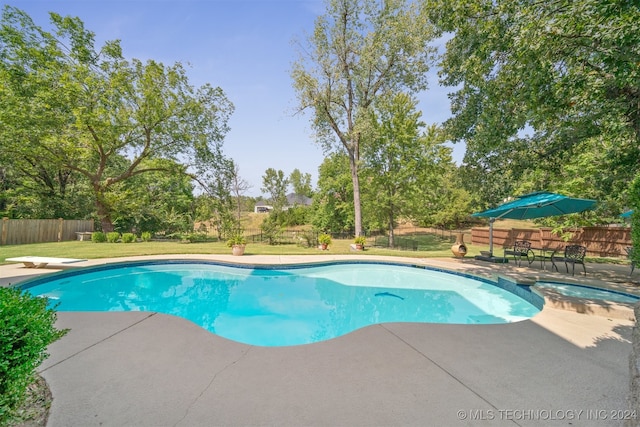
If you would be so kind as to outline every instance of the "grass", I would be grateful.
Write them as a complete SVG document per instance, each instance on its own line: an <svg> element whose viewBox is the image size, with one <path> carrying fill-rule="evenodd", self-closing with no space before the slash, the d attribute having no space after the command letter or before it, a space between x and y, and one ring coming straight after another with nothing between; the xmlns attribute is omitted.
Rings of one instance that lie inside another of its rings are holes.
<svg viewBox="0 0 640 427"><path fill-rule="evenodd" d="M223 242L183 243L175 241L159 241L128 243L96 243L89 241L67 241L59 242L0 246L0 263L6 263L5 258L24 256L58 257L87 259L127 257L133 256L179 254L231 254L231 249ZM400 250L374 247L370 246L374 241L369 240L369 246L365 245L365 251L357 253L365 255L378 255L399 256L420 258L453 257L451 250L452 241L431 235L419 235L414 238L418 241L418 251ZM327 252L314 248L303 247L293 244L269 245L265 243L248 243L244 255L317 255L354 254L350 247L354 239L334 239ZM467 257L479 254L481 250L485 250L489 248L465 243L468 250Z"/></svg>

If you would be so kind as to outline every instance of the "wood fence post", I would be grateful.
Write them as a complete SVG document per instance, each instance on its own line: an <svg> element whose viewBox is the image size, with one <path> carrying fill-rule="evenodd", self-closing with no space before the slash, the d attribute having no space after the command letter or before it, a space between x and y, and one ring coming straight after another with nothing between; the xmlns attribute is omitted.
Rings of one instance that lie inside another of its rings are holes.
<svg viewBox="0 0 640 427"><path fill-rule="evenodd" d="M63 231L63 225L64 221L63 218L59 218L58 221L59 221L58 228L58 237L57 241L60 242L62 241Z"/></svg>
<svg viewBox="0 0 640 427"><path fill-rule="evenodd" d="M9 219L8 217L3 217L2 225L2 229L0 243L2 245L6 245L8 229Z"/></svg>

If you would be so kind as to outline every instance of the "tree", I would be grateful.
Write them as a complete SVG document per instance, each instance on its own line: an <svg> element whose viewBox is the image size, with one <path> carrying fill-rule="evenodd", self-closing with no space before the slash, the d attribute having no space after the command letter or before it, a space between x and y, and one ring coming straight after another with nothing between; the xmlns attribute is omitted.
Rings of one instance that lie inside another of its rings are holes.
<svg viewBox="0 0 640 427"><path fill-rule="evenodd" d="M355 228L356 235L362 235L361 195L359 177L360 152L367 123L369 111L376 98L401 91L418 91L426 89L427 84L426 73L435 50L429 44L435 34L413 3L402 0L328 0L326 15L318 18L313 32L291 72L301 111L309 109L314 113L312 121L317 140L328 151L335 149L334 140L347 153L353 188L353 197Z"/></svg>
<svg viewBox="0 0 640 427"><path fill-rule="evenodd" d="M263 185L261 189L264 193L267 193L275 211L278 212L282 210L287 203L286 193L289 183L288 179L284 176L284 172L281 170L276 171L274 168L268 168L262 178L263 180Z"/></svg>
<svg viewBox="0 0 640 427"><path fill-rule="evenodd" d="M363 174L366 178L366 188L368 211L382 218L388 232L389 247L394 247L394 228L399 215L407 215L411 197L419 192L421 184L419 177L426 163L419 132L424 123L420 121L421 112L416 111L417 101L405 94L399 94L390 99L381 99L376 104L376 113L372 120L373 135L371 143L364 148L362 156L363 160L362 168Z"/></svg>
<svg viewBox="0 0 640 427"><path fill-rule="evenodd" d="M289 181L293 188L294 193L298 195L302 195L308 197L312 197L311 174L307 173L301 173L299 169L295 168L292 172L289 177Z"/></svg>
<svg viewBox="0 0 640 427"><path fill-rule="evenodd" d="M231 192L236 200L237 213L237 217L238 227L240 224L242 204L242 196L247 190L251 188L250 184L240 176L240 171L238 165L234 163L233 166L233 170L231 186Z"/></svg>
<svg viewBox="0 0 640 427"><path fill-rule="evenodd" d="M312 224L316 229L328 232L341 232L354 229L353 191L352 182L348 167L349 161L348 156L343 152L338 151L326 157L319 169L318 187L313 198L312 209L313 215Z"/></svg>
<svg viewBox="0 0 640 427"><path fill-rule="evenodd" d="M82 176L89 182L104 232L113 230L112 211L107 195L114 186L135 176L155 171L170 174L184 174L196 179L206 178L224 160L221 151L223 138L228 129L227 122L233 108L221 89L207 84L197 89L190 85L185 71L179 62L169 67L154 61L124 60L118 41L106 42L100 50L94 49L94 34L86 30L79 19L50 14L54 32L50 33L36 26L24 12L5 5L0 32L0 116L0 146L4 163L11 158L30 158L35 165L55 165L59 171L69 170ZM149 166L154 158L181 161L166 163L169 167Z"/></svg>
<svg viewBox="0 0 640 427"><path fill-rule="evenodd" d="M564 166L590 163L589 157L598 159L605 179L599 181L595 191L616 199L621 193L614 181L630 182L640 167L640 36L640 9L635 2L623 0L484 1L472 0L463 4L441 0L424 0L425 9L441 30L452 34L442 59L443 84L456 88L451 97L454 117L445 124L455 140L467 142L466 164L477 168L478 176L508 175L500 184L507 193L492 190L488 204L494 204L513 190L513 183L526 183L534 174L539 188L563 189L568 176L563 173ZM580 187L577 194L587 197L592 196L590 187Z"/></svg>

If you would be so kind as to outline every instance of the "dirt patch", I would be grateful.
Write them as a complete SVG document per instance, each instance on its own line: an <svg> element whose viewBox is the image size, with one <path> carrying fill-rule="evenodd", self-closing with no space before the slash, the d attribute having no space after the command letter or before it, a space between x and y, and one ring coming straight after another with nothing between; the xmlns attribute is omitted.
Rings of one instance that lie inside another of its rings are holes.
<svg viewBox="0 0 640 427"><path fill-rule="evenodd" d="M46 426L50 407L52 400L52 395L46 381L41 376L37 375L36 381L28 387L26 399L24 403L16 412L16 418L7 425L11 427L42 427Z"/></svg>

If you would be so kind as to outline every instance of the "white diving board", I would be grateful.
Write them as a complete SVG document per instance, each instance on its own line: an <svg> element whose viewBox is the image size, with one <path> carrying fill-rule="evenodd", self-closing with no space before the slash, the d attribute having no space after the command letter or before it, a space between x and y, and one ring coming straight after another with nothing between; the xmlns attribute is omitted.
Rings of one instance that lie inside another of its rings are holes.
<svg viewBox="0 0 640 427"><path fill-rule="evenodd" d="M26 256L21 257L7 258L6 257L5 261L16 262L22 262L26 268L43 268L50 264L59 264L59 265L79 262L86 261L86 259L61 258L51 257Z"/></svg>

